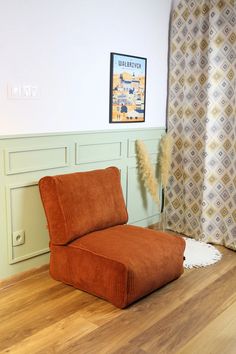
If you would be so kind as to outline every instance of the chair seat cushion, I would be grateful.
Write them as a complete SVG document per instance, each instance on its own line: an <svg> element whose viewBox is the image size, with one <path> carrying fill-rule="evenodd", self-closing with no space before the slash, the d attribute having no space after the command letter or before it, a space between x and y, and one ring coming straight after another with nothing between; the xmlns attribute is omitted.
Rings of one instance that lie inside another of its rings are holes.
<svg viewBox="0 0 236 354"><path fill-rule="evenodd" d="M139 227L128 225L119 225L110 228L88 234L72 242L66 246L60 245L51 245L51 260L50 269L52 276L56 279L105 299L109 301L118 307L123 308L133 302L171 281L179 277L183 272L183 256L185 245L185 241L180 237L161 232Z"/></svg>

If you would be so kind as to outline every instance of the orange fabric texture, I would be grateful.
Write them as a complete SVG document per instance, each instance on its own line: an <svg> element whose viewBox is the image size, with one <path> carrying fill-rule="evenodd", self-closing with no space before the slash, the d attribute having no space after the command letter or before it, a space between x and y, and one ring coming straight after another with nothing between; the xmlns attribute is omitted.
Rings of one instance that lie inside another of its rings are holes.
<svg viewBox="0 0 236 354"><path fill-rule="evenodd" d="M140 227L128 225L119 225L101 231L97 231L76 240L71 243L66 247L58 246L52 247L52 261L50 269L52 276L59 280L63 278L63 281L76 287L105 299L111 302L118 307L123 308L140 298L159 288L169 282L179 277L183 271L183 254L185 246L185 242L182 238ZM64 260L62 265L60 259Z"/></svg>
<svg viewBox="0 0 236 354"><path fill-rule="evenodd" d="M125 225L128 218L120 183L119 169L112 167L108 169L42 178L39 183L41 195L47 217L51 242L50 272L53 278L95 295L109 301L119 308L123 308L142 297L171 281L178 278L183 272L183 257L185 242L181 237L174 236L137 226Z"/></svg>
<svg viewBox="0 0 236 354"><path fill-rule="evenodd" d="M70 174L44 177L39 182L40 191L46 213L51 240L53 244L65 244L77 238L90 232L125 223L129 221L120 183L120 177L119 170L114 167L88 172L79 172Z"/></svg>

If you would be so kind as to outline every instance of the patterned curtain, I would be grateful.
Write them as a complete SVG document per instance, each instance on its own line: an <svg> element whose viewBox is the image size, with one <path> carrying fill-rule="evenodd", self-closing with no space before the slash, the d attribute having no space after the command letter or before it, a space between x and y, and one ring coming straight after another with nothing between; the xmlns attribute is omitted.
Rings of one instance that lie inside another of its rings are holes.
<svg viewBox="0 0 236 354"><path fill-rule="evenodd" d="M183 0L177 2L172 11L170 39L169 88L168 111L168 129L174 140L174 146L171 177L167 192L167 198L166 211L168 228L203 241L218 244L222 244L236 251L236 103L236 31L236 0Z"/></svg>

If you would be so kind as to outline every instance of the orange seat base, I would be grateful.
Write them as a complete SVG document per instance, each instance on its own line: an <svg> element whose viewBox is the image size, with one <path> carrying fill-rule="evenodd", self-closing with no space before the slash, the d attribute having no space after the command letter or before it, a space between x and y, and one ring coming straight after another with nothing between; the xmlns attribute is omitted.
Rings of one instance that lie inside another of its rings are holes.
<svg viewBox="0 0 236 354"><path fill-rule="evenodd" d="M123 308L140 298L159 288L173 280L178 278L183 272L183 255L185 246L185 242L181 237L170 235L166 233L129 225L118 225L102 230L93 232L75 240L67 245L57 245L51 244L51 253L50 270L52 277L56 279L109 301L119 308Z"/></svg>

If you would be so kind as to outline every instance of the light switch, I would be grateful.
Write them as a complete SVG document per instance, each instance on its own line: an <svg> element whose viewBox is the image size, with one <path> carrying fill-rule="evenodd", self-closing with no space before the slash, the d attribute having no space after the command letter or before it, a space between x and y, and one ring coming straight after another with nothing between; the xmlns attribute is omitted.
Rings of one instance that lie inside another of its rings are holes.
<svg viewBox="0 0 236 354"><path fill-rule="evenodd" d="M14 85L8 84L7 91L7 97L8 99L27 100L35 99L39 98L39 90L37 85L15 84Z"/></svg>

